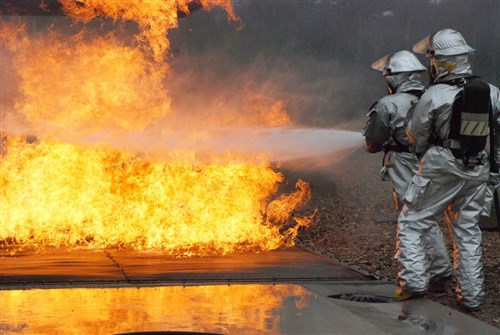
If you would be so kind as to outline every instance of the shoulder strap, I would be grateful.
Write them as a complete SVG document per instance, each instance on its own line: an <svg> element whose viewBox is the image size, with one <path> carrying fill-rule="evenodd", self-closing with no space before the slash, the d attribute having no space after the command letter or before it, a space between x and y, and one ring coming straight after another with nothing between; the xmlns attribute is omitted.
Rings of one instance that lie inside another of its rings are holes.
<svg viewBox="0 0 500 335"><path fill-rule="evenodd" d="M421 90L413 89L415 90L411 90L407 91L401 93L404 93L411 94L419 98L421 97L424 92L425 91Z"/></svg>
<svg viewBox="0 0 500 335"><path fill-rule="evenodd" d="M463 99L463 89L455 97L452 106L452 110L450 122L450 128L448 136L448 139L458 140L460 136L461 116L463 109L462 105Z"/></svg>
<svg viewBox="0 0 500 335"><path fill-rule="evenodd" d="M467 76L469 77L464 77L456 78L448 80L440 81L436 82L439 84L445 84L453 86L457 86L462 87L466 85L467 83L468 82L473 79L480 78L479 76Z"/></svg>

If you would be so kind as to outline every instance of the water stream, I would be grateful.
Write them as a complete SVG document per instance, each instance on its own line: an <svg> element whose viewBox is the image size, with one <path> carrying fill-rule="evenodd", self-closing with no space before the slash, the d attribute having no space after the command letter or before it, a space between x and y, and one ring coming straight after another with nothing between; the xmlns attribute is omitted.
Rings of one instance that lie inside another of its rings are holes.
<svg viewBox="0 0 500 335"><path fill-rule="evenodd" d="M135 151L168 152L180 150L192 151L200 155L210 154L223 155L239 155L252 156L271 161L283 161L325 155L344 150L360 148L363 144L363 137L360 132L329 128L220 128L200 131L186 130L180 130L167 134L157 135L133 134L124 139L115 140L105 139L110 143L117 146L125 145Z"/></svg>

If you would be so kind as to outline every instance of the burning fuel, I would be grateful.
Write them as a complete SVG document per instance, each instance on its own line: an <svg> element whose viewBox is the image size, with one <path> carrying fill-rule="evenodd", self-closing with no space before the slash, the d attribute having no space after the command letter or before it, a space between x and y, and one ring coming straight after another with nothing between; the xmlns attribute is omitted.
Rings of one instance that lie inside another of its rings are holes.
<svg viewBox="0 0 500 335"><path fill-rule="evenodd" d="M75 21L59 17L43 31L18 18L2 18L1 25L2 67L8 66L8 88L2 84L2 129L0 179L0 243L12 250L80 246L97 248L116 247L163 250L173 255L200 255L269 250L292 245L300 228L310 226L314 214L296 215L311 198L311 190L306 182L299 180L294 193L278 195L278 187L285 177L272 169L269 162L254 159L257 152L235 155L224 152L204 152L202 160L195 149L167 148L158 156L147 155L156 149L143 147L134 152L120 145L121 139L130 138L130 134L155 134L164 140L175 127L176 112L164 83L175 79L168 66L168 31L177 27L178 12L189 14L191 1L112 2L60 0L62 10ZM220 125L254 126L290 126L284 102L250 94L245 98L256 116L240 120L227 110ZM238 20L228 0L199 0L201 7L208 10L216 6L223 8L230 20ZM138 32L129 40L121 38L119 21L134 21ZM91 28L86 24L101 18L111 18L118 31L99 31L104 25ZM195 137L204 132L193 130L188 135Z"/></svg>
<svg viewBox="0 0 500 335"><path fill-rule="evenodd" d="M272 250L282 245L291 245L299 227L309 225L311 218L295 217L296 223L288 227L292 212L309 199L311 194L307 184L299 180L296 193L281 196L271 201L283 176L273 171L268 164L221 163L213 164L190 164L173 159L168 162L148 162L131 153L98 147L83 148L57 142L41 142L29 143L20 138L7 137L1 167L1 236L4 242L29 248L48 246L126 247L136 249L162 249L174 255L228 254L232 252Z"/></svg>

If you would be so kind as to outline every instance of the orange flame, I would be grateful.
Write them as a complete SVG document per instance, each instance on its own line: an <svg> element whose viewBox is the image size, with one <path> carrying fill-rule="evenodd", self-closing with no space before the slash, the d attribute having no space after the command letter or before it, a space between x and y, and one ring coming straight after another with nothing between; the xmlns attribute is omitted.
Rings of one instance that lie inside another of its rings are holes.
<svg viewBox="0 0 500 335"><path fill-rule="evenodd" d="M282 100L276 100L250 90L244 91L243 107L241 111L235 111L230 109L222 112L223 123L226 125L235 126L249 126L280 127L292 125L292 121L286 110L286 102Z"/></svg>
<svg viewBox="0 0 500 335"><path fill-rule="evenodd" d="M295 218L299 225L286 226L293 217L292 212L311 196L308 184L299 181L297 193L271 200L284 176L273 171L267 163L256 164L226 163L193 165L180 162L148 162L131 153L94 147L82 148L56 142L28 143L19 137L6 137L0 169L1 175L1 230L0 239L29 247L82 245L99 248L122 246L137 249L162 249L173 255L192 255L225 254L250 250L262 251L275 249L282 245L292 245L298 228L307 225L311 219Z"/></svg>
<svg viewBox="0 0 500 335"><path fill-rule="evenodd" d="M141 42L147 44L154 58L157 62L161 62L164 58L166 53L170 48L170 44L167 36L167 31L178 27L178 10L189 15L189 3L194 2L191 0L181 0L169 1L155 0L131 1L87 0L58 0L63 4L63 8L67 14L79 20L87 22L99 16L109 17L115 19L131 20L137 22L141 31L136 37ZM229 19L236 20L238 19L235 14L230 0L200 0L199 2L205 9L210 10L216 6L222 7L227 11Z"/></svg>
<svg viewBox="0 0 500 335"><path fill-rule="evenodd" d="M168 115L170 111L170 100L164 86L166 70L164 66L150 62L139 50L121 45L112 35L97 37L90 41L86 41L82 33L63 40L59 32L53 31L47 37L29 38L25 27L4 23L1 30L2 40L9 51L14 54L13 65L20 80L19 88L22 98L17 100L16 109L22 113L37 133L48 133L56 134L70 131L74 136L104 129L141 130L153 122Z"/></svg>
<svg viewBox="0 0 500 335"><path fill-rule="evenodd" d="M46 36L29 36L27 27L1 21L2 55L10 56L19 93L12 107L5 109L2 102L2 129L14 133L16 122L25 123L28 130L44 140L31 141L15 136L2 135L0 178L0 243L31 248L69 246L79 245L100 248L120 246L137 249L162 249L173 255L193 255L224 254L251 250L262 251L293 244L299 228L310 224L312 216L294 217L294 212L311 198L308 184L299 180L296 192L273 200L284 177L271 169L268 163L257 164L241 158L216 157L209 163L200 163L193 153L170 152L169 161L150 161L133 153L102 146L83 147L62 143L60 139L94 137L123 138L117 135L160 128L168 130L167 120L171 113L171 100L165 87L168 71L167 64L161 61L168 50L167 30L176 27L178 11L188 12L188 1L149 1L61 0L67 13L84 22L100 16L137 21L141 31L137 38L143 44L148 44L154 60L142 49L122 43L112 32L103 37L91 36L84 30L66 39L53 27ZM250 98L248 110L257 112L259 121L268 126L289 122L284 103L259 96ZM221 5L231 19L237 20L229 0L199 0L205 10Z"/></svg>

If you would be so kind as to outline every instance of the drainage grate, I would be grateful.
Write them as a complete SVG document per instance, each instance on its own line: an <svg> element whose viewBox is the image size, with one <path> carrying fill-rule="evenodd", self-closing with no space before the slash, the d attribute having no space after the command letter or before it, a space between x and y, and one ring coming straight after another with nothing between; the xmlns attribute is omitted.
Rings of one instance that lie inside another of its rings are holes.
<svg viewBox="0 0 500 335"><path fill-rule="evenodd" d="M349 294L340 294L338 295L331 295L327 297L331 298L355 302L376 303L390 303L395 301L395 298L373 295Z"/></svg>
<svg viewBox="0 0 500 335"><path fill-rule="evenodd" d="M145 332L135 332L125 333L115 334L118 335L222 335L222 334L199 332L179 331L147 331Z"/></svg>

